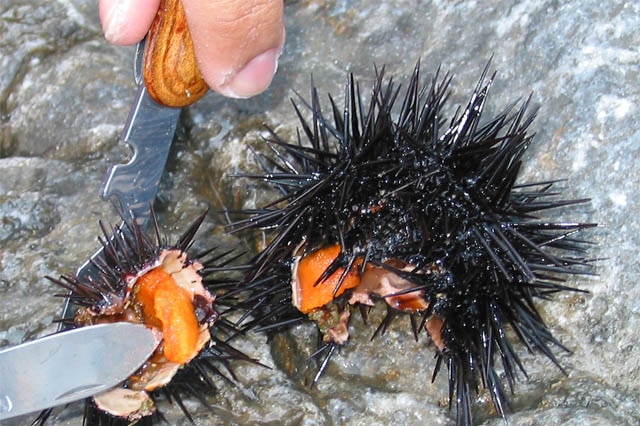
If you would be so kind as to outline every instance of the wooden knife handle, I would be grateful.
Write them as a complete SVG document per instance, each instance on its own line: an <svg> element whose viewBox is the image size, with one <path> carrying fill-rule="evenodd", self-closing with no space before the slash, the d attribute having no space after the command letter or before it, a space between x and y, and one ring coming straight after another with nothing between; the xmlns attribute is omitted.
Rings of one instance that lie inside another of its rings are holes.
<svg viewBox="0 0 640 426"><path fill-rule="evenodd" d="M192 104L207 93L208 87L198 68L192 40L188 28L184 9L180 0L161 0L159 9L149 31L145 47L143 66L143 77L148 91L152 98L162 105L173 107L182 107Z"/></svg>

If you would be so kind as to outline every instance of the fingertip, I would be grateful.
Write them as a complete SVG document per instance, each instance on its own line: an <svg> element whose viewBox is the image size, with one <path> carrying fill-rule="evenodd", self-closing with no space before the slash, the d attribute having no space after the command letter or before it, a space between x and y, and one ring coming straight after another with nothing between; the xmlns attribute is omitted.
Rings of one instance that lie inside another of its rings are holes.
<svg viewBox="0 0 640 426"><path fill-rule="evenodd" d="M244 98L255 96L268 88L277 69L278 59L282 52L285 37L283 0L211 0L207 2L196 0L184 0L183 2L200 70L207 83L211 89L227 97Z"/></svg>
<svg viewBox="0 0 640 426"><path fill-rule="evenodd" d="M160 4L160 0L99 0L99 14L101 23L106 40L117 45L128 45L137 43L144 38L155 16Z"/></svg>
<svg viewBox="0 0 640 426"><path fill-rule="evenodd" d="M229 78L229 82L219 87L218 90L222 95L233 98L248 98L259 94L265 91L270 85L277 70L278 60L282 50L278 48L272 48L250 60L246 65Z"/></svg>

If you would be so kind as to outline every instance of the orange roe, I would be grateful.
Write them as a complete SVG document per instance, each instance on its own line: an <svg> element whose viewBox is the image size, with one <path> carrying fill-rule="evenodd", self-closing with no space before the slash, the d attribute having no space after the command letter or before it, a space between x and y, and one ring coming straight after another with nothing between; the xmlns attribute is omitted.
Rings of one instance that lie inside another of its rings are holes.
<svg viewBox="0 0 640 426"><path fill-rule="evenodd" d="M163 350L165 358L169 361L177 363L184 364L196 355L199 332L199 326L194 307L189 293L177 284L173 277L161 267L157 267L140 277L136 283L137 290L136 298L142 309L143 319L146 324L159 328L162 332L164 339Z"/></svg>
<svg viewBox="0 0 640 426"><path fill-rule="evenodd" d="M303 313L308 313L314 309L324 306L346 291L359 285L360 279L357 268L362 261L356 261L339 286L340 280L344 272L344 268L340 268L318 284L318 280L342 251L340 245L334 245L316 251L307 255L298 262L297 273L293 283L294 306Z"/></svg>

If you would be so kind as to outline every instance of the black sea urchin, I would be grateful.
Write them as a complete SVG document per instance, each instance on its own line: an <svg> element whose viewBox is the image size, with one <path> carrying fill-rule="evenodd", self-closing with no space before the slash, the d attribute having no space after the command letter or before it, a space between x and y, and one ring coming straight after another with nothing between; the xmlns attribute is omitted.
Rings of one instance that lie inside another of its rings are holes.
<svg viewBox="0 0 640 426"><path fill-rule="evenodd" d="M105 255L93 260L97 273L92 278L80 279L76 276L63 276L58 279L48 277L52 282L70 291L67 298L76 309L70 318L63 319L73 328L105 322L124 321L143 323L154 330L158 338L158 345L148 362L119 387L95 396L86 402L84 420L85 426L151 425L163 417L156 409L156 400L165 399L177 403L190 421L192 417L183 402L185 396L194 397L206 403L204 397L215 390L213 376L219 376L226 380L233 377L229 362L234 359L251 360L228 344L225 333L230 325L220 318L215 306L215 297L205 287L209 284L216 284L216 278L210 274L223 270L232 259L229 252L219 253L212 249L193 257L186 255L206 214L201 215L174 244L170 244L161 236L156 218L152 211L154 236L146 235L133 217L114 229L102 226L104 235L101 240ZM46 410L34 421L34 425L44 425L52 410Z"/></svg>
<svg viewBox="0 0 640 426"><path fill-rule="evenodd" d="M308 102L301 98L302 109L293 102L302 127L296 141L289 142L271 131L266 143L271 153L256 157L264 172L242 176L266 181L283 195L263 209L245 212L249 216L232 224L231 229L260 228L270 232L269 244L257 256L240 290L247 292L246 306L252 314L245 327L275 331L308 317L316 321L324 337L324 357L314 381L318 379L335 348L347 339L350 305L371 305L380 298L387 302L389 314L376 332L383 331L398 311L411 314L415 333L426 329L437 351L434 378L444 364L448 368L450 404L456 400L458 425L472 425L472 400L480 387L488 389L497 412L504 417L507 400L505 384L512 386L518 372L526 373L507 330L511 329L527 348L540 351L557 365L551 346L562 347L546 327L536 307L535 300L569 288L564 283L568 275L590 273L590 260L583 257L587 244L575 235L594 224L548 221L540 216L544 211L588 201L558 199L553 181L516 185L523 155L533 137L526 132L536 113L527 112L529 101L512 105L492 119L481 118L493 76L488 79L486 68L466 107L447 120L442 116L451 76L437 77L422 86L417 65L405 91L379 71L367 105L352 75L347 82L344 109L330 98L331 114L324 114L315 87ZM303 109L310 110L311 120L304 118ZM501 363L504 379L497 373Z"/></svg>

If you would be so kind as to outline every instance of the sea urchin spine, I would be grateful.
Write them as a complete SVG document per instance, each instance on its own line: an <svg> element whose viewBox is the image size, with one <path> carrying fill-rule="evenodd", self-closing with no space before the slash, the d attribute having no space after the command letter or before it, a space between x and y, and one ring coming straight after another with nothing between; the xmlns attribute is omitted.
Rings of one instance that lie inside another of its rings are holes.
<svg viewBox="0 0 640 426"><path fill-rule="evenodd" d="M190 395L202 400L206 394L216 389L211 375L224 375L219 366L231 373L227 363L232 359L251 360L227 344L219 328L224 326L215 307L215 298L206 287L211 272L222 270L228 261L228 252L220 254L211 249L194 258L187 254L194 240L195 234L205 218L206 212L193 222L175 244L169 244L161 236L155 214L152 210L153 237L146 234L134 218L125 219L121 226L109 228L102 225L104 236L101 240L105 256L95 258L92 262L98 273L86 279L81 279L76 276L62 276L58 279L47 277L54 283L68 290L67 298L75 309L71 318L64 318L73 328L101 323L124 321L141 323L152 329L157 336L158 346L148 361L119 387L95 396L87 403L84 424L88 426L152 425L157 416L155 400L163 395L171 401L176 401L189 419L190 415L182 401L182 396ZM50 414L50 410L42 413L33 424L44 424Z"/></svg>
<svg viewBox="0 0 640 426"><path fill-rule="evenodd" d="M248 295L244 305L252 314L245 327L272 331L286 327L307 317L315 320L324 335L325 354L316 380L336 347L348 338L347 325L351 304L372 305L377 298L387 301L389 314L375 333L383 330L399 311L413 315L416 332L426 330L437 351L434 378L444 364L448 370L450 402L456 401L458 425L472 425L472 399L480 387L488 389L497 412L504 417L507 400L504 381L512 388L518 372L526 372L507 329L511 329L522 343L558 363L550 347L562 345L551 335L536 306L536 300L558 291L575 290L563 284L569 275L590 273L591 261L583 256L588 244L575 235L594 224L550 221L543 216L546 211L589 201L558 199L554 181L517 184L522 157L533 138L526 132L534 117L525 100L519 108L514 104L489 120L482 117L493 76L487 78L487 66L467 105L446 121L443 116L451 76L435 77L422 86L417 65L405 91L379 71L367 104L352 76L347 81L344 109L330 97L330 115L323 112L315 87L309 103L300 97L302 108L293 103L301 125L297 141L289 142L272 131L266 143L270 153L256 155L264 172L242 176L266 182L281 192L281 197L259 210L245 212L248 217L233 224L231 230L258 228L267 230L271 242L256 257L240 289ZM498 374L497 363L501 363L505 379ZM305 119L304 109L310 111L311 119Z"/></svg>

